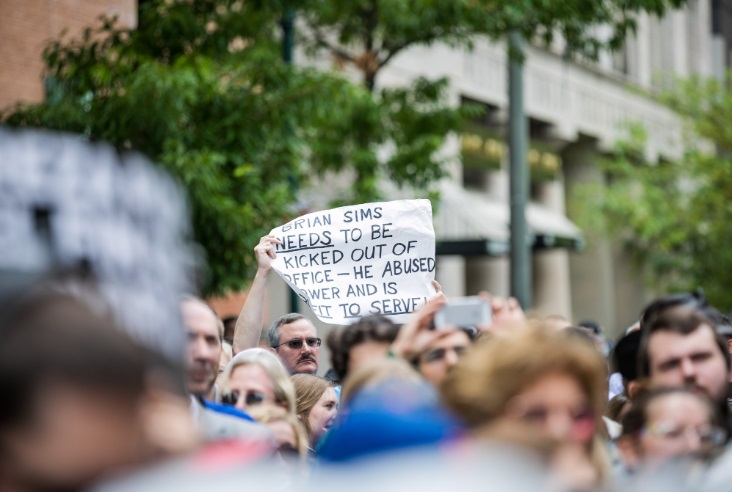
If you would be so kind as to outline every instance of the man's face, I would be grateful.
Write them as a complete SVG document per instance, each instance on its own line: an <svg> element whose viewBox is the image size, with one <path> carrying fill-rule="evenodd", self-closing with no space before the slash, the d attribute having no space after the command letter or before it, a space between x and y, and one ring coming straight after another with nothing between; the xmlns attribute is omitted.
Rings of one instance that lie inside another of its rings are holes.
<svg viewBox="0 0 732 492"><path fill-rule="evenodd" d="M221 352L221 343L217 320L214 314L207 306L195 301L185 301L182 305L183 320L187 334L187 350L186 359L188 391L192 394L204 397L209 396L217 376Z"/></svg>
<svg viewBox="0 0 732 492"><path fill-rule="evenodd" d="M314 338L318 336L315 327L307 319L300 319L292 323L281 326L279 341L280 346L274 349L283 364L290 374L306 373L311 374L317 374L318 365L319 347L310 346L305 342L309 338ZM296 339L300 339L302 343L300 347L295 349L289 347L287 342Z"/></svg>
<svg viewBox="0 0 732 492"><path fill-rule="evenodd" d="M471 342L467 334L461 330L450 332L445 332L445 335L439 338L428 347L426 351L420 355L418 362L419 371L426 380L436 387L439 387L449 372L457 363L460 357L464 352L470 346Z"/></svg>
<svg viewBox="0 0 732 492"><path fill-rule="evenodd" d="M651 381L654 386L686 386L705 393L716 402L726 401L727 385L729 377L724 357L716 343L713 329L709 326L703 324L687 335L670 331L661 330L651 334L648 345L648 355Z"/></svg>

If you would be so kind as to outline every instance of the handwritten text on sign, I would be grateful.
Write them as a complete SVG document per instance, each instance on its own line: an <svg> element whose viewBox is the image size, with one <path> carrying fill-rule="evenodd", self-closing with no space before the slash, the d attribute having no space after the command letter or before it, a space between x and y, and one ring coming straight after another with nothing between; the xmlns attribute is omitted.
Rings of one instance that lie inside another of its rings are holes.
<svg viewBox="0 0 732 492"><path fill-rule="evenodd" d="M344 207L305 215L271 231L282 244L276 247L277 256L272 266L308 305L323 322L334 324L349 324L364 315L380 313L388 316L398 323L404 322L410 313L421 306L435 291L431 284L435 269L435 238L432 222L431 203L427 200L403 200Z"/></svg>

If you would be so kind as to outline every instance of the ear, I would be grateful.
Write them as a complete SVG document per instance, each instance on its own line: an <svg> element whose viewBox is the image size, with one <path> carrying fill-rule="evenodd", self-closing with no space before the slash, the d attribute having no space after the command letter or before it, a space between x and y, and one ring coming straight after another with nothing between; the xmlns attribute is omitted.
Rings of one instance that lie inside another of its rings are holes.
<svg viewBox="0 0 732 492"><path fill-rule="evenodd" d="M269 349L272 353L277 354L277 350L274 348L270 347L270 349Z"/></svg>
<svg viewBox="0 0 732 492"><path fill-rule="evenodd" d="M626 435L615 440L615 443L618 449L621 460L627 468L633 470L639 465L641 458L641 454L639 449L639 445L634 436Z"/></svg>
<svg viewBox="0 0 732 492"><path fill-rule="evenodd" d="M636 394L642 387L642 385L636 380L628 382L628 384L626 390L629 399L632 400L635 398Z"/></svg>
<svg viewBox="0 0 732 492"><path fill-rule="evenodd" d="M727 341L728 347L728 351L732 356L732 338L731 338Z"/></svg>

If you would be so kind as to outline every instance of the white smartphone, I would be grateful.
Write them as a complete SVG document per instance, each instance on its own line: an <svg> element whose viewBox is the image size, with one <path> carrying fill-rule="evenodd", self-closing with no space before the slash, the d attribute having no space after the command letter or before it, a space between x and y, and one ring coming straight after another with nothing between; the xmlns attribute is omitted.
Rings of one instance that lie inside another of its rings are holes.
<svg viewBox="0 0 732 492"><path fill-rule="evenodd" d="M492 318L492 313L491 308L488 303L476 296L468 296L470 297L453 298L442 308L435 314L434 321L434 325L435 329L443 329L447 327L467 328L491 324Z"/></svg>

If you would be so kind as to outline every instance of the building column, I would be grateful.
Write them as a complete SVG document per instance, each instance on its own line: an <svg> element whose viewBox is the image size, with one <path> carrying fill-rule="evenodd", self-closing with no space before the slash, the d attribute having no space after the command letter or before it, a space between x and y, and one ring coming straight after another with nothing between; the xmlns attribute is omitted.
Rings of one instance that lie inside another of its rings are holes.
<svg viewBox="0 0 732 492"><path fill-rule="evenodd" d="M641 86L645 88L650 88L652 79L652 71L650 37L650 18L648 13L642 13L638 15L636 32L635 36L636 42L635 48L636 48L634 69L636 82Z"/></svg>
<svg viewBox="0 0 732 492"><path fill-rule="evenodd" d="M551 249L533 253L533 293L534 303L533 310L542 315L559 314L572 320L572 306L569 267L569 252L565 249ZM559 214L565 215L565 195L564 184L559 178L545 183L538 187L537 202Z"/></svg>
<svg viewBox="0 0 732 492"><path fill-rule="evenodd" d="M572 310L572 299L570 285L570 277L569 254L565 249L551 249L533 253L534 282L533 289L534 305L532 310L541 316L554 315L561 315L574 322Z"/></svg>
<svg viewBox="0 0 732 492"><path fill-rule="evenodd" d="M465 257L456 255L448 256L437 256L436 276L435 278L440 284L443 291L448 298L466 296L466 276L465 271L466 265L466 261Z"/></svg>
<svg viewBox="0 0 732 492"><path fill-rule="evenodd" d="M510 282L509 259L506 255L505 257L470 257L466 258L466 291L468 295L475 295L481 291L486 291L497 296L506 296L510 295Z"/></svg>
<svg viewBox="0 0 732 492"><path fill-rule="evenodd" d="M690 73L688 54L688 33L687 18L690 14L689 8L674 10L669 13L673 36L671 40L673 57L673 69L676 76L687 77Z"/></svg>
<svg viewBox="0 0 732 492"><path fill-rule="evenodd" d="M615 329L616 325L614 268L610 240L598 236L589 231L585 231L586 249L580 253L569 255L569 267L571 286L571 304L573 308L572 320L592 319L609 328ZM606 183L602 171L593 163L597 159L595 142L584 138L578 142L570 144L562 153L564 174L569 200L569 217L572 218L572 206L582 206L571 198L577 187L588 184Z"/></svg>

